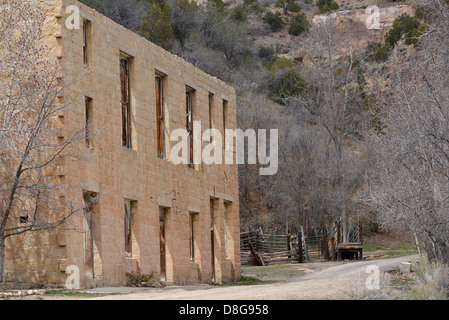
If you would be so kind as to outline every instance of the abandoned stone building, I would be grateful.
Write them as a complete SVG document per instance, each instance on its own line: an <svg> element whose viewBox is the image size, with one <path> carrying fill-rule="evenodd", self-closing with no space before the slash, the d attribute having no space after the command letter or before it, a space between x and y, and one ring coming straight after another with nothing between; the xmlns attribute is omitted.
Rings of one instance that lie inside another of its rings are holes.
<svg viewBox="0 0 449 320"><path fill-rule="evenodd" d="M71 227L45 233L38 233L8 240L6 253L5 280L45 284L51 286L64 285L68 276L67 267L73 265L79 268L81 288L124 285L126 281L126 273L149 274L153 272L168 283L179 284L220 282L238 280L240 276L238 170L237 165L174 164L170 160L170 150L174 143L170 141L170 133L175 129L186 128L192 136L193 121L201 121L201 129L236 129L236 103L235 90L218 79L207 74L180 58L168 52L77 1L71 0L47 0L35 2L43 6L46 16L43 39L58 59L70 68L70 74L61 74L62 78L71 76L78 79L60 99L72 99L77 103L59 115L60 125L72 128L83 128L87 125L97 133L90 135L81 143L88 157L82 161L62 163L58 170L59 177L78 186L76 196L84 201L84 213L71 217ZM67 19L77 12L66 9L74 4L80 11L80 28L67 28Z"/></svg>

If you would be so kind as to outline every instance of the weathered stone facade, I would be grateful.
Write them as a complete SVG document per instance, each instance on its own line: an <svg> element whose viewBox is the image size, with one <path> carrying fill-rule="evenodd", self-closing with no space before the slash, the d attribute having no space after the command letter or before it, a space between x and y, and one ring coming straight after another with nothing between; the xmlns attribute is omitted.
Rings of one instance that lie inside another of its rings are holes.
<svg viewBox="0 0 449 320"><path fill-rule="evenodd" d="M89 120L95 130L88 148L80 143L88 156L86 160L61 164L57 172L61 179L77 186L79 200L94 194L100 199L85 213L72 217L68 227L54 232L44 232L10 239L7 244L5 272L6 280L53 285L64 285L67 277L66 269L70 264L79 267L81 287L125 285L127 272L139 274L162 273L165 259L165 279L168 283L181 284L219 282L237 280L240 276L238 181L237 165L197 165L193 168L183 165L176 165L169 161L170 149L175 143L169 141L170 134L174 129L186 127L186 87L193 90L193 120L202 122L202 131L209 129L209 103L213 102L211 115L213 127L223 132L224 120L222 112L226 112L226 128L236 129L236 105L235 90L217 79L206 74L180 58L168 52L76 1L68 0L42 0L36 2L45 6L47 17L43 39L70 72L59 76L63 78L78 78L67 94L58 98L62 101L72 99L76 102L69 110L59 116L61 126L74 129L86 126L86 98L89 97ZM130 62L131 147L122 146L123 127L120 58L125 55ZM157 156L156 74L163 75L163 101L165 132L165 159ZM81 11L80 29L68 29L65 22L72 12L66 13L68 5L76 5ZM125 204L130 208L130 253L125 255ZM89 21L87 32L87 64L84 57L86 34L83 30L84 21ZM86 257L91 249L93 262ZM165 245L160 242L163 229Z"/></svg>

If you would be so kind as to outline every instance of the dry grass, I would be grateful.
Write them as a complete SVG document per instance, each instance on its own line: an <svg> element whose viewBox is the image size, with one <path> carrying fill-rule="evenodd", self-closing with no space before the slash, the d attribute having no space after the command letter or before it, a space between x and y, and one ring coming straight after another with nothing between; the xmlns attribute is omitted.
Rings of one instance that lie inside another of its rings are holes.
<svg viewBox="0 0 449 320"><path fill-rule="evenodd" d="M370 288L367 284L367 278L361 276L354 280L351 292L349 292L349 298L353 300L388 300L392 299L390 287L390 274L382 272L379 275L379 288Z"/></svg>
<svg viewBox="0 0 449 320"><path fill-rule="evenodd" d="M363 250L364 255L373 258L387 258L399 256L404 256L418 253L417 252L417 249L412 237L407 235L391 233L383 232L385 233L374 233L368 237L364 237L364 241Z"/></svg>
<svg viewBox="0 0 449 320"><path fill-rule="evenodd" d="M447 300L449 297L449 267L448 265L438 261L434 262L430 262L425 259L419 261L415 276L416 280L416 284L412 288L412 297L419 300Z"/></svg>

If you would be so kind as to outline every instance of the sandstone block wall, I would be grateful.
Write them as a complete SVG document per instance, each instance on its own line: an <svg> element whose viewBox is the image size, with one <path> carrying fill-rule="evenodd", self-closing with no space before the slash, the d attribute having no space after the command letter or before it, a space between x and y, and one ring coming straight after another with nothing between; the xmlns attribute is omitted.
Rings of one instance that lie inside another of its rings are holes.
<svg viewBox="0 0 449 320"><path fill-rule="evenodd" d="M69 194L82 200L85 192L97 194L99 200L92 209L93 275L86 269L86 223L84 214L75 215L63 230L15 239L8 246L6 271L9 280L19 279L31 282L44 282L51 285L63 285L67 276L64 269L71 264L79 267L82 287L124 285L126 281L126 272L146 274L152 273L161 274L160 223L165 220L166 281L174 284L204 283L237 280L240 276L238 177L237 165L196 165L194 169L157 157L155 77L156 71L165 74L164 96L166 153L167 159L174 144L168 140L172 130L186 127L186 85L194 89L194 120L202 122L201 132L209 128L209 95L213 94L213 109L212 117L215 128L223 132L223 100L227 101L226 121L228 129L236 129L236 103L235 90L231 87L78 2L70 0L47 0L43 2L49 19L44 29L44 41L52 48L53 53L64 65L65 71L59 75L64 83L73 82L68 91L59 97L60 103L70 103L70 108L59 115L61 128L67 131L80 130L86 122L85 97L92 98L93 148L86 148L81 141L77 147L87 156L83 161L66 161L60 165L58 174L62 182L76 187ZM120 56L124 53L131 57L132 149L122 146L122 122L120 68ZM131 223L132 255L125 256L124 200L131 201ZM65 9L72 4L80 8L81 29L68 29L65 25L68 14ZM84 20L90 21L88 65L84 67L82 26ZM194 259L190 259L191 214L194 220Z"/></svg>

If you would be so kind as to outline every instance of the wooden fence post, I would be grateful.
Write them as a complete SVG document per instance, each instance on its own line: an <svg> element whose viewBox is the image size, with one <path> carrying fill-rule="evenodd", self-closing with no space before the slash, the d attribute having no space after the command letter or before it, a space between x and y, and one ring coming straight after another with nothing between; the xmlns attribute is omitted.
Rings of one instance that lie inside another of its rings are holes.
<svg viewBox="0 0 449 320"><path fill-rule="evenodd" d="M253 257L254 261L257 266L263 265L263 261L260 260L260 256L257 253L252 243L250 242L249 241L249 245L251 253Z"/></svg>
<svg viewBox="0 0 449 320"><path fill-rule="evenodd" d="M325 259L330 260L329 251L329 242L327 236L327 232L325 227L323 227L323 233L324 251L324 257Z"/></svg>
<svg viewBox="0 0 449 320"><path fill-rule="evenodd" d="M289 235L285 236L287 237L287 251L289 252L288 257L290 260L291 256L291 244L290 246L291 240L291 236Z"/></svg>
<svg viewBox="0 0 449 320"><path fill-rule="evenodd" d="M317 238L317 251L320 256L324 255L323 254L323 251L322 238L321 239L318 235Z"/></svg>
<svg viewBox="0 0 449 320"><path fill-rule="evenodd" d="M361 244L363 244L363 225L361 221L359 224L359 239Z"/></svg>
<svg viewBox="0 0 449 320"><path fill-rule="evenodd" d="M300 231L298 234L298 263L303 263L304 261L303 251L302 242L302 234Z"/></svg>
<svg viewBox="0 0 449 320"><path fill-rule="evenodd" d="M335 238L333 237L331 238L332 250L332 261L335 261L337 257L336 255L335 248Z"/></svg>
<svg viewBox="0 0 449 320"><path fill-rule="evenodd" d="M340 243L341 233L341 228L340 223L337 223L337 233L336 242L337 244Z"/></svg>

